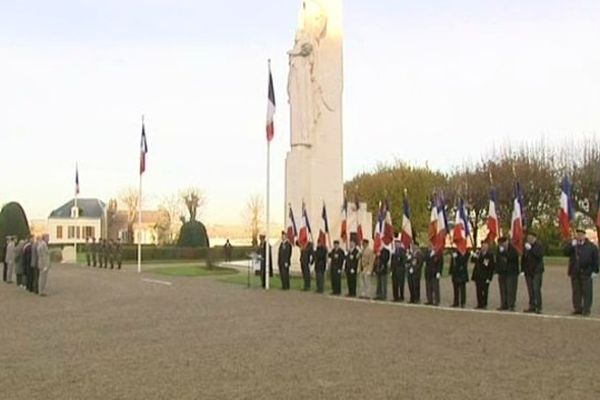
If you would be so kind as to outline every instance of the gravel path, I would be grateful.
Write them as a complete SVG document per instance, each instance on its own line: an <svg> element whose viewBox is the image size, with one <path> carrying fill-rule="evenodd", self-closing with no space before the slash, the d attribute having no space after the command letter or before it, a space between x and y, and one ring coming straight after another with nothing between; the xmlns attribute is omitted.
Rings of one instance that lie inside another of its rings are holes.
<svg viewBox="0 0 600 400"><path fill-rule="evenodd" d="M37 297L11 286L0 284L0 399L251 399L354 398L385 399L597 399L600 391L597 369L600 364L600 320L596 309L592 319L545 319L512 314L455 312L425 307L412 307L337 300L329 297L296 292L249 290L241 286L220 283L211 278L165 278L146 273L142 277L173 282L171 286L144 281L130 269L123 271L92 270L61 265L50 272L48 298ZM568 314L569 286L563 271L551 269L544 278L545 313ZM443 281L443 304L450 303L449 282ZM491 296L497 296L496 284ZM525 289L520 281L521 296Z"/></svg>

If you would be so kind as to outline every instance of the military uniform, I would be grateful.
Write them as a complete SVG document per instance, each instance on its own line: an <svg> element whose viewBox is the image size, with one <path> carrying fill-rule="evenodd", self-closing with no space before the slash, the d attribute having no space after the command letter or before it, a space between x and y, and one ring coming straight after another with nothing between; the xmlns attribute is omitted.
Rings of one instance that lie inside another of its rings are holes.
<svg viewBox="0 0 600 400"><path fill-rule="evenodd" d="M99 263L99 268L105 268L105 248L106 244L104 239L99 239L97 249L98 249Z"/></svg>
<svg viewBox="0 0 600 400"><path fill-rule="evenodd" d="M88 239L86 239L85 246L86 256L87 266L90 267L91 265L91 254L92 250L91 248L91 244L88 237Z"/></svg>
<svg viewBox="0 0 600 400"><path fill-rule="evenodd" d="M283 290L290 290L290 276L289 271L291 263L292 248L288 240L286 239L280 243L278 250L278 266L281 283Z"/></svg>
<svg viewBox="0 0 600 400"><path fill-rule="evenodd" d="M92 257L92 263L93 267L97 267L97 262L98 244L95 238L93 238L92 241L91 245Z"/></svg>
<svg viewBox="0 0 600 400"><path fill-rule="evenodd" d="M529 308L524 311L528 312L542 313L542 295L541 291L544 271L544 250L542 244L537 240L532 244L526 245L521 264L522 270L525 276L529 298Z"/></svg>
<svg viewBox="0 0 600 400"><path fill-rule="evenodd" d="M468 269L468 263L470 255L469 251L462 255L457 249L453 249L452 251L449 272L452 280L453 288L453 300L452 307L459 307L464 308L466 303L466 284L469 280Z"/></svg>
<svg viewBox="0 0 600 400"><path fill-rule="evenodd" d="M477 301L477 309L486 309L488 304L489 285L492 279L495 266L495 260L492 253L489 249L485 252L479 251L472 256L472 260L475 265L472 274L472 279L475 283L476 287Z"/></svg>
<svg viewBox="0 0 600 400"><path fill-rule="evenodd" d="M328 252L326 247L322 245L318 245L314 254L315 258L315 273L317 289L317 293L324 293L324 283Z"/></svg>
<svg viewBox="0 0 600 400"><path fill-rule="evenodd" d="M518 253L515 247L507 241L505 246L501 244L498 248L495 271L498 276L498 280L501 305L499 310L507 310L514 311L515 307L518 282L519 266L519 258Z"/></svg>
<svg viewBox="0 0 600 400"><path fill-rule="evenodd" d="M592 274L599 274L598 253L598 247L592 243L587 238L583 241L565 245L564 252L569 258L569 263L568 274L571 279L572 291L572 299L574 314L590 315L593 296L593 287Z"/></svg>
<svg viewBox="0 0 600 400"><path fill-rule="evenodd" d="M392 256L391 264L392 274L392 288L393 298L396 302L400 301L404 301L404 291L406 271L406 267L407 259L406 251L402 246L398 246Z"/></svg>
<svg viewBox="0 0 600 400"><path fill-rule="evenodd" d="M360 258L360 251L356 247L349 251L346 257L345 268L345 272L347 280L348 290L348 297L356 297L357 278L358 270L358 265Z"/></svg>
<svg viewBox="0 0 600 400"><path fill-rule="evenodd" d="M120 270L122 266L122 246L120 242L119 241L115 243L114 247L114 251L115 261L117 265L117 268Z"/></svg>
<svg viewBox="0 0 600 400"><path fill-rule="evenodd" d="M436 306L440 304L440 282L443 266L443 253L432 250L425 255L425 277L427 305L434 305Z"/></svg>
<svg viewBox="0 0 600 400"><path fill-rule="evenodd" d="M313 245L310 241L302 250L301 248L300 259L301 268L303 279L303 290L307 291L310 290L311 284L310 266L314 264L314 254Z"/></svg>
<svg viewBox="0 0 600 400"><path fill-rule="evenodd" d="M111 239L108 243L107 248L108 258L110 265L110 269L114 269L115 253L115 245L113 241Z"/></svg>
<svg viewBox="0 0 600 400"><path fill-rule="evenodd" d="M423 255L420 249L415 248L415 250L408 253L407 258L409 268L408 271L408 286L410 294L410 303L416 304L420 303L420 295L421 281L423 262L424 262Z"/></svg>
<svg viewBox="0 0 600 400"><path fill-rule="evenodd" d="M329 253L330 263L330 270L332 289L332 295L341 295L341 274L345 259L345 252L340 248L334 249Z"/></svg>

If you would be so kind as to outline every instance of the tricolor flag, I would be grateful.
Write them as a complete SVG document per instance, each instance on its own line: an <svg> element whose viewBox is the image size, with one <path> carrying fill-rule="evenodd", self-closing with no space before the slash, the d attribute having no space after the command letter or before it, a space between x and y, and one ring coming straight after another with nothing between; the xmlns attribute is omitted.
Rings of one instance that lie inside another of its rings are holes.
<svg viewBox="0 0 600 400"><path fill-rule="evenodd" d="M356 216L357 223L356 236L356 242L358 246L362 246L362 243L364 239L364 235L360 216L360 203L358 199L359 198L355 198Z"/></svg>
<svg viewBox="0 0 600 400"><path fill-rule="evenodd" d="M403 211L402 226L401 237L400 239L405 249L409 249L412 243L413 238L412 237L412 226L410 218L410 211L408 199L405 196L403 203Z"/></svg>
<svg viewBox="0 0 600 400"><path fill-rule="evenodd" d="M387 199L384 204L385 204L384 213L384 225L382 239L384 245L389 246L393 243L394 239L394 231L389 203Z"/></svg>
<svg viewBox="0 0 600 400"><path fill-rule="evenodd" d="M497 197L496 188L492 187L490 193L490 199L488 212L487 223L488 234L486 238L486 241L494 242L499 235L499 223L496 209L497 201Z"/></svg>
<svg viewBox="0 0 600 400"><path fill-rule="evenodd" d="M301 224L298 239L299 246L303 249L308 245L308 243L312 241L312 232L304 201L302 207L302 213Z"/></svg>
<svg viewBox="0 0 600 400"><path fill-rule="evenodd" d="M140 175L144 173L146 169L146 154L148 151L144 122L143 124L142 122L141 144L140 153Z"/></svg>
<svg viewBox="0 0 600 400"><path fill-rule="evenodd" d="M434 250L437 252L441 252L444 250L446 242L446 236L448 232L447 227L448 227L447 218L445 207L443 199L443 196L439 196L437 200L437 229L436 240L434 246Z"/></svg>
<svg viewBox="0 0 600 400"><path fill-rule="evenodd" d="M318 245L326 247L328 247L329 241L329 227L327 214L326 210L326 206L324 203L323 206L321 216L321 225L318 238Z"/></svg>
<svg viewBox="0 0 600 400"><path fill-rule="evenodd" d="M456 211L456 217L455 224L453 232L453 240L460 254L462 255L466 254L467 250L467 239L470 235L470 231L469 224L465 207L462 197L459 202L459 205Z"/></svg>
<svg viewBox="0 0 600 400"><path fill-rule="evenodd" d="M428 235L430 243L435 247L436 239L437 241L438 223L438 219L437 204L436 206L437 200L437 196L433 194L431 201L431 208L429 225L428 230Z"/></svg>
<svg viewBox="0 0 600 400"><path fill-rule="evenodd" d="M346 198L344 198L344 200L341 212L341 230L340 237L343 243L348 244L349 235L348 232L348 203Z"/></svg>
<svg viewBox="0 0 600 400"><path fill-rule="evenodd" d="M268 99L267 111L266 128L266 133L267 141L269 142L273 139L274 135L274 117L276 109L275 95L274 90L273 80L269 61L269 68Z"/></svg>
<svg viewBox="0 0 600 400"><path fill-rule="evenodd" d="M511 219L511 239L512 243L520 254L524 253L523 252L524 240L524 229L523 218L522 201L522 197L520 189L520 185L517 183L513 205L513 211Z"/></svg>
<svg viewBox="0 0 600 400"><path fill-rule="evenodd" d="M571 195L571 186L567 176L564 176L561 185L560 205L559 212L559 225L561 233L563 240L568 240L570 237L570 224L573 219L574 215L573 205Z"/></svg>
<svg viewBox="0 0 600 400"><path fill-rule="evenodd" d="M373 249L375 254L379 254L383 245L384 224L385 222L385 213L383 204L380 201L377 219L374 231L374 236L373 241L374 239Z"/></svg>
<svg viewBox="0 0 600 400"><path fill-rule="evenodd" d="M76 165L75 183L75 195L79 195L80 193L79 175L78 172L78 166Z"/></svg>
<svg viewBox="0 0 600 400"><path fill-rule="evenodd" d="M293 213L292 207L290 203L289 205L288 218L286 230L286 234L287 238L290 243L290 244L295 245L298 234L297 227Z"/></svg>

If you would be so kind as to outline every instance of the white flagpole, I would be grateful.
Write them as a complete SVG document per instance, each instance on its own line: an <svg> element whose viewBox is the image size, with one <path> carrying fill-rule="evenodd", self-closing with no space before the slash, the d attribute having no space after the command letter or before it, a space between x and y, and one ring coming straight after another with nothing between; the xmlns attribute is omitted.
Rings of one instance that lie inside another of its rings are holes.
<svg viewBox="0 0 600 400"><path fill-rule="evenodd" d="M77 254L77 237L78 223L77 223L79 215L78 204L78 192L79 190L78 183L77 181L76 186L74 202L75 213L74 218L75 216L74 239L74 246L75 260L75 264L78 265ZM76 163L76 177L78 181L78 166Z"/></svg>
<svg viewBox="0 0 600 400"><path fill-rule="evenodd" d="M269 236L270 228L270 141L267 141L267 173L266 202L266 231L265 238L266 236L265 244L266 248L265 251L265 289L268 290L270 281L269 283L270 278L269 274L270 256L270 240Z"/></svg>
<svg viewBox="0 0 600 400"><path fill-rule="evenodd" d="M137 264L137 272L141 274L141 270L142 250L141 242L142 236L141 238L142 216L142 176L143 174L141 168L139 171L139 182L138 205L138 233ZM144 117L142 114L142 126L144 126ZM141 158L141 153L140 155ZM140 151L141 152L141 148Z"/></svg>

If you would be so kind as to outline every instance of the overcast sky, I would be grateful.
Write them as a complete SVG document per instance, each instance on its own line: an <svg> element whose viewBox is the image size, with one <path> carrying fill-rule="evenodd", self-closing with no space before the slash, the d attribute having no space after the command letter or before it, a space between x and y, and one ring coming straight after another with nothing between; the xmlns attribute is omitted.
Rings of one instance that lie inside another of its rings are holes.
<svg viewBox="0 0 600 400"><path fill-rule="evenodd" d="M237 223L248 195L265 190L266 59L272 58L277 101L276 132L272 150L272 201L283 208L284 160L289 144L287 97L287 51L291 48L301 0L56 0L52 1L0 0L0 204L13 199L22 203L31 219L44 218L73 195L75 162L79 164L82 197L115 198L124 187L137 185L141 115L145 113L149 148L147 172L144 179L148 207L156 206L161 198L191 184L204 188L209 199L201 219L209 223ZM344 6L345 91L344 96L344 174L347 179L382 162L398 159L446 170L469 159L477 159L495 144L542 137L558 142L600 134L600 2L596 0L453 0L346 0Z"/></svg>

